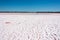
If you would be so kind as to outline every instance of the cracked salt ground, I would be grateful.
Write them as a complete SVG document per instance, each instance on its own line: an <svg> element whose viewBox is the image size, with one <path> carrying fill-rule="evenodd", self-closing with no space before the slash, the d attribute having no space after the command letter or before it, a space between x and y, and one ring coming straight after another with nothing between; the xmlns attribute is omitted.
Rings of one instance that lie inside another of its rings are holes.
<svg viewBox="0 0 60 40"><path fill-rule="evenodd" d="M60 40L60 16L54 15L0 15L0 40Z"/></svg>

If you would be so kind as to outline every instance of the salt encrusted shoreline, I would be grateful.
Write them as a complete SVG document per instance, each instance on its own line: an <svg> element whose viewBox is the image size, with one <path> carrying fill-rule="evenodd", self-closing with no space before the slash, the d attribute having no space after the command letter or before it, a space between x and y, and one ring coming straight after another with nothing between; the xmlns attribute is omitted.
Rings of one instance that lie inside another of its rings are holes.
<svg viewBox="0 0 60 40"><path fill-rule="evenodd" d="M47 14L49 15L45 14L39 15L41 14L37 15L33 15L31 14L32 15L27 14L29 15L25 14L20 15L22 14L16 15L15 16L16 13L12 15L11 13L11 15L7 13L8 14L3 14L5 13L1 14L0 15L0 40L60 40L60 14L51 14L53 15ZM6 24L6 22L7 22L7 23Z"/></svg>

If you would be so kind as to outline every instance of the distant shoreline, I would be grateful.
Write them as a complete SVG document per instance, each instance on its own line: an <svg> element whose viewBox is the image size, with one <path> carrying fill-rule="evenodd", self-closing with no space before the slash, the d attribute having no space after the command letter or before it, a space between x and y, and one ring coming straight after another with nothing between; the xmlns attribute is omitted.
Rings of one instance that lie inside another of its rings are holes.
<svg viewBox="0 0 60 40"><path fill-rule="evenodd" d="M37 12L39 11L35 12L30 12L26 11L28 12L24 11L0 11L0 13L60 13L60 11L58 12Z"/></svg>

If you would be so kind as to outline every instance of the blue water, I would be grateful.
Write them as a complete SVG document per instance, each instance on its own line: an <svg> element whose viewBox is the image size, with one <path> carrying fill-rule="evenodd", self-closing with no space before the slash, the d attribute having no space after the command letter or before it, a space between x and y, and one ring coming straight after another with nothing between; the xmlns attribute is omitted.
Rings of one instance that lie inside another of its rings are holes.
<svg viewBox="0 0 60 40"><path fill-rule="evenodd" d="M33 11L31 12L40 11L60 11L60 0L0 0L0 11Z"/></svg>

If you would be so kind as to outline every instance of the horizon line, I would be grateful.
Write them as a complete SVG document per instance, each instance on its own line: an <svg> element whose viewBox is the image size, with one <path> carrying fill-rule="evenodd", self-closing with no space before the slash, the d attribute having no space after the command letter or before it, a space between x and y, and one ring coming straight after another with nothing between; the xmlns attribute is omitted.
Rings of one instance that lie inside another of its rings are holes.
<svg viewBox="0 0 60 40"><path fill-rule="evenodd" d="M60 11L54 11L56 12L52 11L38 11L34 12L24 11L0 11L0 13L60 13Z"/></svg>

